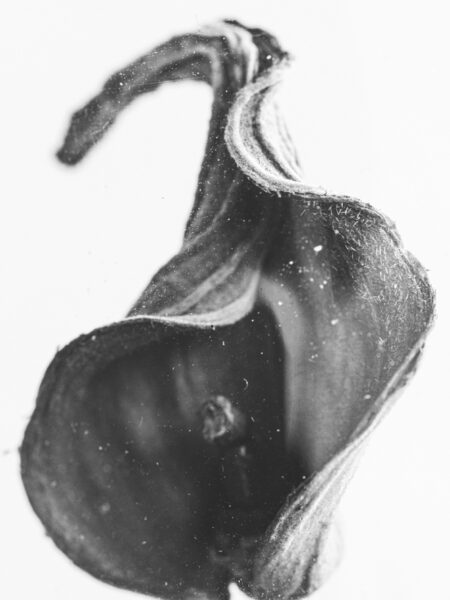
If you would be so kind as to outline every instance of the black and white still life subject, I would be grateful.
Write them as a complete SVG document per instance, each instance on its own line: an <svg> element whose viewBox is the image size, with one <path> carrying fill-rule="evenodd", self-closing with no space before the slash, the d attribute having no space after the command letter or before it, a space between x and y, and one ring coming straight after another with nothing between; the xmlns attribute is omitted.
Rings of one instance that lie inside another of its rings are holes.
<svg viewBox="0 0 450 600"><path fill-rule="evenodd" d="M394 224L372 207L352 197L333 194L305 183L296 153L276 103L276 90L291 59L272 35L228 20L169 40L111 77L100 93L74 115L58 159L73 166L100 140L122 110L140 94L155 91L162 83L188 79L208 83L214 91L208 138L194 201L180 252L158 271L124 319L82 335L58 352L45 374L21 450L22 476L30 502L54 542L81 568L113 585L171 600L226 600L233 581L252 598L285 600L305 597L317 589L337 565L339 553L333 518L335 510L370 436L414 371L433 317L433 294L422 266L403 248Z"/></svg>

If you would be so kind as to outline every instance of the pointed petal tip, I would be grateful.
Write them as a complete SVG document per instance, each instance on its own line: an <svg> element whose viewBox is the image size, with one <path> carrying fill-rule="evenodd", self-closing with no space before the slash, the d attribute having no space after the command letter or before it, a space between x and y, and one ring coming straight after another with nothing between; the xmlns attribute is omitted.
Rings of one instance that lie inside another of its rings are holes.
<svg viewBox="0 0 450 600"><path fill-rule="evenodd" d="M74 166L80 162L82 158L82 155L70 152L64 145L55 153L55 156L59 162L67 166Z"/></svg>

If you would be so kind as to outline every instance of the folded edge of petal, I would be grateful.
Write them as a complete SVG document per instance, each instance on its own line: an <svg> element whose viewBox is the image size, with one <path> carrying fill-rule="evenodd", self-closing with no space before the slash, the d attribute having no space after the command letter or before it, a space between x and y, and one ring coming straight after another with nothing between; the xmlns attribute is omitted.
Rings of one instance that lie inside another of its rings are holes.
<svg viewBox="0 0 450 600"><path fill-rule="evenodd" d="M320 240L319 250L325 247L344 268L356 272L349 275L350 285L356 292L360 276L365 292L358 291L357 306L372 302L371 292L378 293L378 305L374 322L387 318L384 326L386 338L392 333L392 346L381 352L383 389L366 406L365 412L329 460L318 464L316 472L291 495L260 547L252 576L239 584L246 591L259 599L280 598L289 600L306 596L318 588L332 571L340 557L330 536L334 512L344 492L370 436L414 372L434 316L434 295L423 267L402 245L393 223L373 207L354 198L330 193L319 187L306 184L300 171L296 169L297 161L274 100L286 62L277 65L241 90L229 114L226 136L229 151L242 171L260 188L285 205L288 218L285 222L286 234L295 237L295 222L299 223L305 212L313 215L309 224L301 226L298 232L304 243L308 235L307 227L311 226L310 235ZM296 285L307 300L312 317L324 331L323 316L314 301L314 293L297 277ZM344 310L330 288L324 306ZM314 264L313 249L305 247L305 261ZM270 289L265 299L276 314L276 298L270 298ZM396 296L385 291L398 285L405 287ZM321 213L322 223L319 227L313 213ZM336 235L341 237L336 253ZM364 239L368 232L372 234L373 240ZM401 302L407 314L401 316ZM383 299L392 306L382 306ZM276 248L271 251L273 255L280 251ZM398 331L388 331L389 325Z"/></svg>

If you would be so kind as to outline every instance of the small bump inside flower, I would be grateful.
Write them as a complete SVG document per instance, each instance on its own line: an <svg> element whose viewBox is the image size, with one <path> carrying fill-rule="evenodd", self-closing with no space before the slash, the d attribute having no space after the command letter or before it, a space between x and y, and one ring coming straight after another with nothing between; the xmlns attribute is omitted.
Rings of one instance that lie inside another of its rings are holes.
<svg viewBox="0 0 450 600"><path fill-rule="evenodd" d="M213 442L231 444L243 439L246 434L246 419L242 412L232 404L229 399L222 395L219 395L204 403L201 409L201 416L203 425L202 432L203 438L208 442Z"/></svg>

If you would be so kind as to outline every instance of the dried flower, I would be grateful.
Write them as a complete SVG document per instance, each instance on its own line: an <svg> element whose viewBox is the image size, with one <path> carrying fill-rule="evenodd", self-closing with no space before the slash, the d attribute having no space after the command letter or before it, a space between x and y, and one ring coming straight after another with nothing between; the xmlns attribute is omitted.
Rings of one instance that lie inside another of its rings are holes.
<svg viewBox="0 0 450 600"><path fill-rule="evenodd" d="M156 274L126 319L82 336L57 353L44 378L22 448L22 475L31 503L53 540L75 563L96 576L115 585L171 599L226 599L230 580L255 598L297 599L317 589L338 558L330 534L333 513L368 438L414 370L433 314L433 296L421 265L403 249L392 223L371 207L349 197L333 195L305 184L293 146L276 106L273 93L290 58L266 32L227 21L197 33L174 38L110 78L101 93L74 116L59 158L68 164L76 164L114 121L118 113L141 93L155 90L162 82L186 79L206 81L215 90L210 127L194 205L180 252Z"/></svg>

